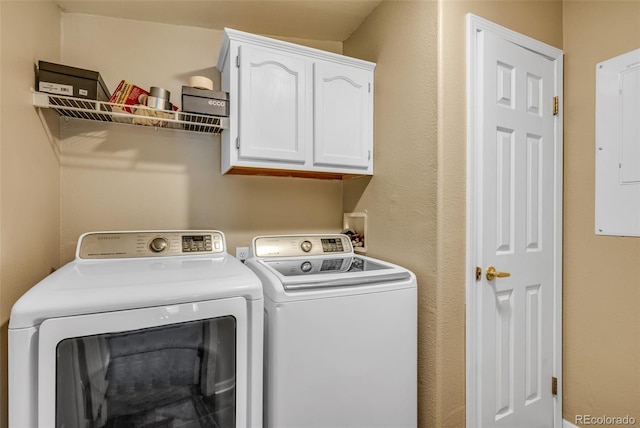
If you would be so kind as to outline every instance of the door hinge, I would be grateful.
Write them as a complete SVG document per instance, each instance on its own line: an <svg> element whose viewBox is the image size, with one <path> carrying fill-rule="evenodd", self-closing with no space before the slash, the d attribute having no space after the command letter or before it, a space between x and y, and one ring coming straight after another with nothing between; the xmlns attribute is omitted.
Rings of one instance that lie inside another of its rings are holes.
<svg viewBox="0 0 640 428"><path fill-rule="evenodd" d="M240 66L240 56L239 54L236 58L236 67L239 68Z"/></svg>
<svg viewBox="0 0 640 428"><path fill-rule="evenodd" d="M371 150L369 150L368 153L368 160L371 160Z"/></svg>
<svg viewBox="0 0 640 428"><path fill-rule="evenodd" d="M557 379L556 377L552 377L552 394L555 396L557 396Z"/></svg>
<svg viewBox="0 0 640 428"><path fill-rule="evenodd" d="M371 84L369 81L368 86L368 92L371 93Z"/></svg>
<svg viewBox="0 0 640 428"><path fill-rule="evenodd" d="M482 268L480 267L476 267L475 273L475 277L476 281L480 281L482 277Z"/></svg>
<svg viewBox="0 0 640 428"><path fill-rule="evenodd" d="M559 113L559 98L558 96L554 96L553 101L553 115L558 115Z"/></svg>
<svg viewBox="0 0 640 428"><path fill-rule="evenodd" d="M239 151L240 145L239 136L238 138L237 136L236 141L236 149L238 149Z"/></svg>

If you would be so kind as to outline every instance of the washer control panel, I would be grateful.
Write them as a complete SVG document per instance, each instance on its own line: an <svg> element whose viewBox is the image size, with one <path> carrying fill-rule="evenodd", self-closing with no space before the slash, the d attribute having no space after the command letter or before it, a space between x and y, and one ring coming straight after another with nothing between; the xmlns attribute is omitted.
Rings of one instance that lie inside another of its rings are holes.
<svg viewBox="0 0 640 428"><path fill-rule="evenodd" d="M120 232L97 232L84 234L80 238L75 256L82 259L103 259L149 257L178 256L196 254L220 254L226 252L225 238L222 232L211 230L209 231L142 231Z"/></svg>
<svg viewBox="0 0 640 428"><path fill-rule="evenodd" d="M349 254L353 252L350 239L346 236L341 234L334 234L332 235L295 235L263 236L254 238L253 245L254 254L258 257L262 258L267 257L291 257L321 255L338 254Z"/></svg>

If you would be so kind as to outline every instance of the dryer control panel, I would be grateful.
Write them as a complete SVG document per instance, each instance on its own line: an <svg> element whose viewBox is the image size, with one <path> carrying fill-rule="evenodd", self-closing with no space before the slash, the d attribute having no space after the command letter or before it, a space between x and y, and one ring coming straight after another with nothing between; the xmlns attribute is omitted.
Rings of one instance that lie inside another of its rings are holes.
<svg viewBox="0 0 640 428"><path fill-rule="evenodd" d="M256 257L262 258L269 257L294 257L335 254L350 254L354 252L349 237L341 234L332 234L330 235L291 235L263 236L254 238L253 245L253 251Z"/></svg>
<svg viewBox="0 0 640 428"><path fill-rule="evenodd" d="M222 232L210 230L208 231L137 231L115 232L94 232L85 234L80 237L76 253L76 258L87 259L104 259L150 257L179 256L202 254L220 254L226 252L225 238Z"/></svg>

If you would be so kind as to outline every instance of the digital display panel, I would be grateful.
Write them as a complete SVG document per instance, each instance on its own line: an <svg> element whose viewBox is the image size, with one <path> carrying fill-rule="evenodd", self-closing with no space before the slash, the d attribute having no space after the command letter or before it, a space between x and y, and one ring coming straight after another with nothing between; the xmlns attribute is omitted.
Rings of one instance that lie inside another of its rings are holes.
<svg viewBox="0 0 640 428"><path fill-rule="evenodd" d="M182 252L204 252L212 250L212 241L210 235L182 235Z"/></svg>
<svg viewBox="0 0 640 428"><path fill-rule="evenodd" d="M204 240L204 235L193 235L189 236L183 236L183 242L203 242Z"/></svg>
<svg viewBox="0 0 640 428"><path fill-rule="evenodd" d="M325 271L336 271L341 269L343 263L343 259L339 258L341 259L327 259L322 261L322 265L321 266L320 271L324 272Z"/></svg>
<svg viewBox="0 0 640 428"><path fill-rule="evenodd" d="M342 240L338 238L324 238L326 239L321 239L322 249L323 247L323 252L340 252L344 251L342 243Z"/></svg>

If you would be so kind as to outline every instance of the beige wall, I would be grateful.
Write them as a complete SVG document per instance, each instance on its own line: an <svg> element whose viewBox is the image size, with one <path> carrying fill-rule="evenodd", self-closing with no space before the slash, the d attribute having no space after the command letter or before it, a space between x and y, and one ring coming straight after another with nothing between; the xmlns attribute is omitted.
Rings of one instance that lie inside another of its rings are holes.
<svg viewBox="0 0 640 428"><path fill-rule="evenodd" d="M16 299L34 284L48 274L53 267L58 267L59 257L60 196L59 187L59 169L55 151L44 131L37 113L32 104L30 91L34 84L34 65L38 59L58 60L60 52L59 10L53 3L36 1L25 2L1 1L0 6L1 59L0 66L0 120L2 124L0 131L0 193L1 197L0 214L0 336L0 373L2 381L0 387L0 426L6 426L7 327L11 308Z"/></svg>
<svg viewBox="0 0 640 428"><path fill-rule="evenodd" d="M226 232L231 253L237 245L248 246L252 236L268 233L339 231L342 224L342 183L338 181L262 177L224 176L220 174L220 137L116 125L75 122L63 127L61 147L61 256L63 263L72 259L78 234L93 230L197 228L215 228ZM180 104L181 87L191 75L206 75L219 87L220 76L215 67L223 31L65 13L62 19L63 36L62 59L64 63L99 71L112 92L120 80L125 79L142 87L159 86L170 90L173 103ZM338 52L342 50L342 43L304 41L308 45ZM101 47L96 55L96 45Z"/></svg>
<svg viewBox="0 0 640 428"><path fill-rule="evenodd" d="M7 394L7 363L7 357L8 340L5 336L7 329L3 307L0 306L0 341L0 426L5 426L7 422L7 403L8 399ZM0 56L0 234L2 227L2 200L1 196L2 182L2 113L3 100L1 95L3 70L2 69L2 61ZM0 305L2 305L2 272L3 272L1 259L2 253L2 249L0 244ZM2 24L3 14L3 9L0 3L0 25ZM0 55L2 51L2 42L3 38L0 26Z"/></svg>
<svg viewBox="0 0 640 428"><path fill-rule="evenodd" d="M254 235L269 233L339 231L342 224L342 183L338 181L220 175L220 137L78 121L61 122L52 111L44 111L42 122L31 102L30 88L34 86L33 67L39 59L99 70L112 91L123 78L144 87L161 86L172 91L172 100L179 103L182 86L192 74L207 75L219 84L219 73L214 69L222 32L191 27L177 26L60 13L53 2L4 1L0 3L2 53L1 78L0 181L1 185L0 238L0 327L0 427L6 426L7 392L7 328L11 306L27 290L56 267L72 260L78 235L91 230L184 228L218 228L226 233L231 253L237 245L247 246ZM343 49L340 42L289 40L339 53Z"/></svg>
<svg viewBox="0 0 640 428"><path fill-rule="evenodd" d="M436 227L436 185L437 181L436 106L437 95L436 76L436 35L437 3L428 1L384 2L344 44L344 53L377 62L375 77L374 177L344 181L344 211L368 211L367 247L369 255L398 263L412 270L418 276L419 320L419 364L418 393L420 426L438 427L435 412L434 366L437 343L436 330L436 276L438 261Z"/></svg>
<svg viewBox="0 0 640 428"><path fill-rule="evenodd" d="M50 2L0 2L1 31L0 102L0 334L0 427L6 423L6 330L11 304L51 268L71 259L78 234L88 230L148 228L219 228L227 233L230 247L247 244L258 233L335 230L340 227L342 211L367 211L369 216L368 254L403 264L417 273L419 284L419 418L421 427L462 427L465 414L464 293L465 233L465 14L470 12L565 50L564 417L573 423L575 414L635 415L639 421L640 386L640 241L636 238L596 237L593 232L594 63L639 47L640 2L584 1L385 1L344 44L345 54L377 62L375 90L375 175L369 179L329 181L220 175L220 138L99 124L64 124L58 134L55 119L42 126L28 96L34 60L47 59L100 70L112 91L121 78L146 86L157 85L171 89L173 101L179 100L180 86L190 74L204 74L220 82L214 69L221 31L74 15L63 16L64 42L60 53L59 14ZM340 52L340 44L295 40L300 43ZM61 139L52 146L43 131L51 127Z"/></svg>
<svg viewBox="0 0 640 428"><path fill-rule="evenodd" d="M640 47L640 1L564 1L565 98L565 123L564 306L564 418L571 422L575 422L575 415L614 416L633 416L640 421L640 238L596 236L594 232L595 102L595 67L597 63Z"/></svg>
<svg viewBox="0 0 640 428"><path fill-rule="evenodd" d="M367 210L369 214L368 246L372 255L393 260L415 270L419 283L419 420L422 427L460 427L465 425L465 202L466 171L465 15L470 12L555 46L562 47L562 3L558 1L439 1L385 1L345 43L344 52L377 62L376 79L375 175L368 184L366 180L345 181L344 210Z"/></svg>

